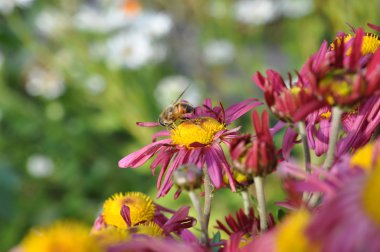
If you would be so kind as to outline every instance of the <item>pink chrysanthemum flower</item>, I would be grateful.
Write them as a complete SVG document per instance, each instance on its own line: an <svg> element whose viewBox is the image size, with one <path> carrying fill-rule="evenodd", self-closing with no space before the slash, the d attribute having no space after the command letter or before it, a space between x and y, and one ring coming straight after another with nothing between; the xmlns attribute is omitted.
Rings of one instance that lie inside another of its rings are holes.
<svg viewBox="0 0 380 252"><path fill-rule="evenodd" d="M354 35L350 35L342 33L338 34L336 39L330 47L325 40L316 54L310 57L300 72L299 82L311 89L312 93L320 99L320 104L319 108L325 105L348 107L352 108L359 102L372 96L379 94L380 88L380 70L379 66L380 62L380 44L377 36L369 33L364 33L363 29L359 28ZM299 110L295 116L297 118L302 118L309 113L315 110L314 102L312 101Z"/></svg>
<svg viewBox="0 0 380 252"><path fill-rule="evenodd" d="M280 168L280 172L296 177L303 180L296 183L297 189L301 191L314 192L319 192L323 194L323 198L321 204L315 209L306 231L309 240L319 245L321 251L379 251L380 244L376 238L380 235L380 211L378 207L378 201L380 177L380 139L374 143L368 144L357 151L353 156L345 155L340 161L335 164L329 172L322 169L315 168L313 174L307 174L295 166L284 162ZM324 180L319 179L324 176Z"/></svg>
<svg viewBox="0 0 380 252"><path fill-rule="evenodd" d="M264 111L260 120L259 114L255 111L252 112L252 120L256 133L255 135L248 134L240 135L234 139L234 140L230 145L230 151L233 167L240 172L244 174L248 174L254 176L264 176L270 174L275 170L278 161L275 146L273 140L272 134L279 129L283 125L277 126L271 129L269 127L269 116L267 111Z"/></svg>
<svg viewBox="0 0 380 252"><path fill-rule="evenodd" d="M222 150L221 143L229 144L235 138L240 127L232 129L227 129L227 126L253 108L261 104L255 99L249 99L234 105L224 110L222 105L213 107L210 99L206 99L203 105L196 108L193 114L190 114L186 120L172 129L159 132L159 136L169 136L169 138L156 141L154 138L152 143L137 151L128 155L119 161L119 167L124 168L136 168L142 165L155 155L155 159L150 166L153 172L158 166L162 166L158 177L157 186L159 190L157 197L165 196L172 186L171 178L174 170L183 164L190 163L202 168L206 165L212 184L217 188L222 186L222 177L224 172L227 175L231 189L235 191L235 186L229 165Z"/></svg>
<svg viewBox="0 0 380 252"><path fill-rule="evenodd" d="M343 131L341 138L337 144L337 151L336 156L340 156L344 154L357 149L365 144L369 141L376 130L380 122L380 96L375 96L370 98L350 111L344 113L341 120ZM305 121L306 123L306 130L310 148L314 150L316 155L319 156L327 152L331 125L331 110L326 106L315 111L307 116Z"/></svg>
<svg viewBox="0 0 380 252"><path fill-rule="evenodd" d="M295 120L294 116L299 109L306 104L310 107L319 107L320 103L307 86L305 86L303 82L299 82L292 83L292 79L289 73L289 85L286 85L284 80L279 73L273 70L266 70L267 77L265 78L259 71L252 77L256 83L264 92L264 97L268 106L274 115L275 115L281 120L287 122L294 122Z"/></svg>
<svg viewBox="0 0 380 252"><path fill-rule="evenodd" d="M374 160L372 170L366 173L356 173L337 191L335 195L324 203L315 214L307 230L308 236L314 241L321 244L323 251L345 251L352 252L367 251L371 252L380 251L380 242L378 238L380 235L380 209L378 206L378 199L380 192L380 163L378 157L378 150L373 152L377 157L371 158L365 151L360 159L370 159Z"/></svg>

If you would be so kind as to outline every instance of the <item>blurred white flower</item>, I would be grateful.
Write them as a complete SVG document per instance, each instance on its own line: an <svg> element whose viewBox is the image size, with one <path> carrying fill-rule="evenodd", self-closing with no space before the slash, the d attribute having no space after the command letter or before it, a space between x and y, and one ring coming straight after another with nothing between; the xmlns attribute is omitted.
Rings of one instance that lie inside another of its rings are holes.
<svg viewBox="0 0 380 252"><path fill-rule="evenodd" d="M163 12L144 12L136 18L131 24L131 29L135 29L137 31L145 33L148 35L155 37L162 37L168 34L170 31L173 25L172 20L169 15Z"/></svg>
<svg viewBox="0 0 380 252"><path fill-rule="evenodd" d="M134 17L129 16L125 14L121 8L110 8L106 10L100 8L96 8L93 6L83 5L76 14L74 18L74 26L82 30L87 30L87 31L104 33L109 32L113 30L118 29L130 24Z"/></svg>
<svg viewBox="0 0 380 252"><path fill-rule="evenodd" d="M101 93L105 90L106 84L105 80L104 79L101 75L91 75L85 82L85 86L90 93L94 95L97 95Z"/></svg>
<svg viewBox="0 0 380 252"><path fill-rule="evenodd" d="M220 65L225 64L230 62L234 59L235 55L235 48L233 44L229 41L227 40L215 40L206 44L204 48L203 49L203 59L206 64L211 65Z"/></svg>
<svg viewBox="0 0 380 252"><path fill-rule="evenodd" d="M281 11L284 16L296 18L301 17L307 15L312 12L314 7L313 2L312 0L281 0Z"/></svg>
<svg viewBox="0 0 380 252"><path fill-rule="evenodd" d="M63 12L59 10L51 9L45 9L40 12L36 17L35 22L35 27L36 25L38 31L43 35L49 37L53 37L61 35L64 35L64 32L70 27L71 23L71 19Z"/></svg>
<svg viewBox="0 0 380 252"><path fill-rule="evenodd" d="M109 67L113 68L124 67L132 69L137 69L146 64L151 63L155 63L165 58L165 47L162 45L154 44L150 37L143 33L137 32L124 32L119 34L118 34L108 40L107 45L107 49L106 56Z"/></svg>
<svg viewBox="0 0 380 252"><path fill-rule="evenodd" d="M247 24L262 25L268 23L272 21L279 16L279 14L277 6L277 2L270 0L237 0L234 5L234 12L236 20L242 23Z"/></svg>
<svg viewBox="0 0 380 252"><path fill-rule="evenodd" d="M199 103L201 98L198 90L191 80L184 76L180 75L169 76L164 78L158 83L156 88L154 92L154 95L156 99L161 106L163 108L173 103L184 90L188 87L188 88L181 98L182 99L186 100L195 105Z"/></svg>
<svg viewBox="0 0 380 252"><path fill-rule="evenodd" d="M94 32L106 33L117 29L124 28L129 25L139 16L141 7L137 0L120 0L104 1L99 0L93 2L90 4L85 4L80 7L78 12L74 15L74 24L78 29L91 31Z"/></svg>
<svg viewBox="0 0 380 252"><path fill-rule="evenodd" d="M17 7L24 8L28 7L32 4L34 0L0 0L0 13L5 14L5 15L9 14Z"/></svg>
<svg viewBox="0 0 380 252"><path fill-rule="evenodd" d="M34 154L29 157L28 158L26 164L27 172L32 176L36 178L42 178L49 177L53 172L54 168L54 164L52 160L48 156L41 154Z"/></svg>
<svg viewBox="0 0 380 252"><path fill-rule="evenodd" d="M65 90L65 86L63 77L58 73L54 71L43 68L42 67L34 66L27 72L26 77L26 81L25 88L27 93L32 96L42 96L48 99L52 100L57 98L63 94Z"/></svg>

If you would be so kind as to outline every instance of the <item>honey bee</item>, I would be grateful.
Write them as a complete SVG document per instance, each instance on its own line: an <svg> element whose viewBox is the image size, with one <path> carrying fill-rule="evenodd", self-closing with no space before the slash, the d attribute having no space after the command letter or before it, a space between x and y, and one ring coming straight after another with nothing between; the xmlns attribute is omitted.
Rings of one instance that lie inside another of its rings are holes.
<svg viewBox="0 0 380 252"><path fill-rule="evenodd" d="M179 100L189 87L189 85L179 96L174 103L164 109L160 115L158 119L159 124L165 127L167 127L174 128L177 121L182 121L186 119L186 114L189 114L194 112L195 108L188 102L183 100L179 101Z"/></svg>

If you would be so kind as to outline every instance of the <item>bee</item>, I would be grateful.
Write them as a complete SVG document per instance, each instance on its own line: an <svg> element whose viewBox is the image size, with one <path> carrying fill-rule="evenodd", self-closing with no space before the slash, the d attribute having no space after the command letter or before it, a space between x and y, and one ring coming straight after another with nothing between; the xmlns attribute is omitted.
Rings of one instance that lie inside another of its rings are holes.
<svg viewBox="0 0 380 252"><path fill-rule="evenodd" d="M175 124L177 121L181 121L186 120L186 114L189 114L194 112L195 108L188 102L183 100L179 100L189 87L189 85L179 96L174 103L164 109L160 115L158 119L159 124L165 127L175 128Z"/></svg>

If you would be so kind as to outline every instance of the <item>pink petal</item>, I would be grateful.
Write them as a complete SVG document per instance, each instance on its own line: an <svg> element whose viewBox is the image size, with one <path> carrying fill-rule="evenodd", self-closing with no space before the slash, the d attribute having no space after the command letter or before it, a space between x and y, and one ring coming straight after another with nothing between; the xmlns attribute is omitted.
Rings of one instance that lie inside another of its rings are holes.
<svg viewBox="0 0 380 252"><path fill-rule="evenodd" d="M157 139L158 138L166 136L170 136L170 132L167 130L164 130L160 131L156 133L152 136L152 140L154 143Z"/></svg>
<svg viewBox="0 0 380 252"><path fill-rule="evenodd" d="M205 159L207 166L207 171L211 180L213 185L217 188L220 188L222 183L222 173L220 167L220 162L217 155L211 145L210 147L205 150Z"/></svg>
<svg viewBox="0 0 380 252"><path fill-rule="evenodd" d="M130 154L120 160L118 164L120 168L129 168L127 167L135 168L140 166L146 162L149 159L162 147L166 144L168 144L172 141L169 139L165 139L150 144L137 151Z"/></svg>
<svg viewBox="0 0 380 252"><path fill-rule="evenodd" d="M183 148L185 149L180 149L180 150L175 157L174 157L172 162L166 172L165 177L162 183L161 187L158 192L158 195L164 195L167 190L168 192L168 185L172 175L173 171L179 167L181 165L187 163L189 153L190 153L187 149Z"/></svg>
<svg viewBox="0 0 380 252"><path fill-rule="evenodd" d="M254 98L251 98L239 103L235 104L231 106L225 110L225 123L228 125L232 122L248 112L250 110L258 106L263 104L263 103Z"/></svg>
<svg viewBox="0 0 380 252"><path fill-rule="evenodd" d="M299 134L290 127L288 127L284 135L283 141L282 144L282 151L283 157L286 161L287 160L290 158L291 149L292 150L295 144L295 141L298 135Z"/></svg>
<svg viewBox="0 0 380 252"><path fill-rule="evenodd" d="M161 125L157 122L136 122L137 127L138 126L145 127L156 127Z"/></svg>

